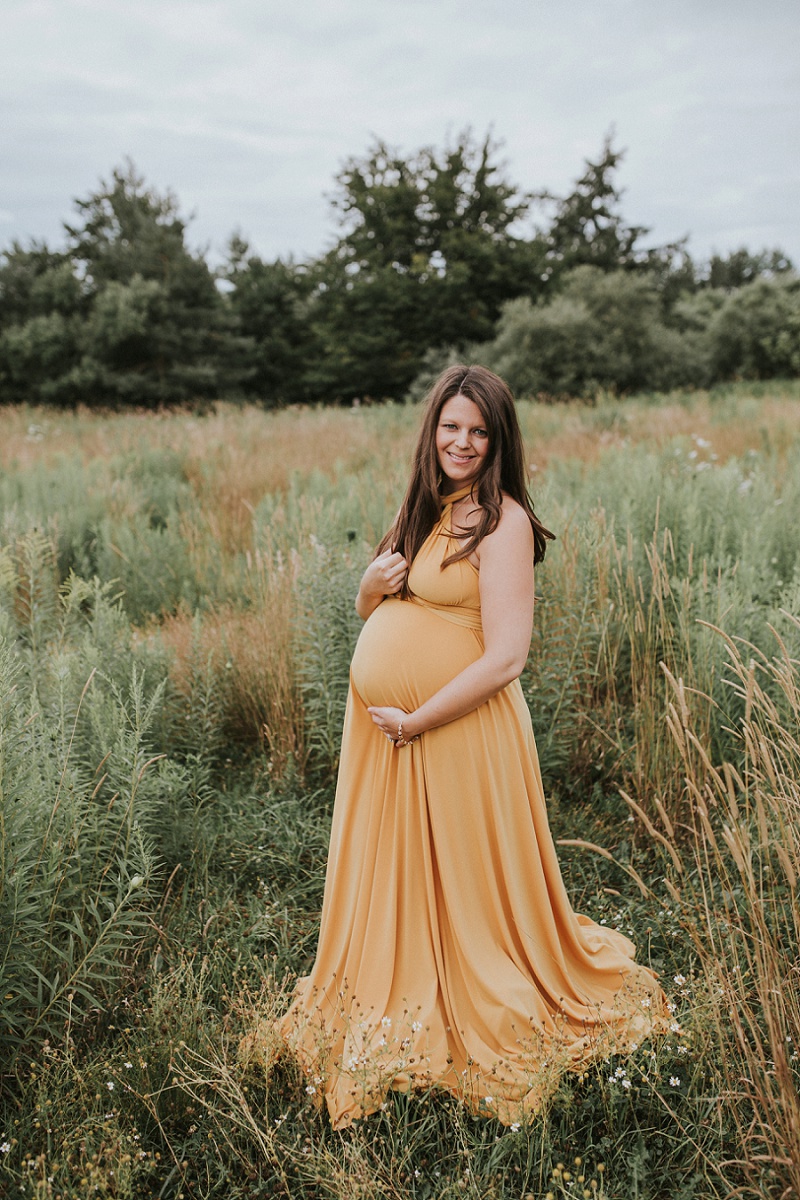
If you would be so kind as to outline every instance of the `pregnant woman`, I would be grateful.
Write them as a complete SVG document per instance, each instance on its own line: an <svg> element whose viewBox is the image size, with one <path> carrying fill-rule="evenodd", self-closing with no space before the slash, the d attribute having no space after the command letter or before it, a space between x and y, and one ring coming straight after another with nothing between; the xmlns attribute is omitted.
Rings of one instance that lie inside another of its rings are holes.
<svg viewBox="0 0 800 1200"><path fill-rule="evenodd" d="M527 495L524 452L512 395L502 380L482 367L450 367L428 397L408 488L399 512L363 577L355 606L365 621L352 662L318 950L312 972L301 980L279 1031L309 1076L307 1090L324 1099L338 1129L381 1106L389 1090L438 1086L454 1091L473 1108L512 1123L537 1110L563 1072L627 1047L663 1023L667 1004L653 973L633 961L634 946L625 937L573 912L563 885L548 824L531 722L518 679L529 652L534 604L533 570L552 536L538 520Z"/></svg>

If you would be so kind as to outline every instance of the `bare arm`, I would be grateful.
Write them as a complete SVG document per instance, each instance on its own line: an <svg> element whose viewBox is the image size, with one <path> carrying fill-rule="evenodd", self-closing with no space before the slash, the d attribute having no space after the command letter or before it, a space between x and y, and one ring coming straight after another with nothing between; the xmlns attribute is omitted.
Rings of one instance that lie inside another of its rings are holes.
<svg viewBox="0 0 800 1200"><path fill-rule="evenodd" d="M400 591L406 576L408 568L406 561L399 552L388 550L375 557L364 571L355 603L356 610L362 619L366 620L387 595L393 595Z"/></svg>
<svg viewBox="0 0 800 1200"><path fill-rule="evenodd" d="M482 541L480 547L480 599L485 648L483 654L412 713L406 714L396 708L370 708L372 719L385 732L396 738L398 723L402 719L405 740L452 721L475 709L519 676L527 660L532 630L534 593L533 570L533 536L529 520L521 507L506 500L497 529Z"/></svg>

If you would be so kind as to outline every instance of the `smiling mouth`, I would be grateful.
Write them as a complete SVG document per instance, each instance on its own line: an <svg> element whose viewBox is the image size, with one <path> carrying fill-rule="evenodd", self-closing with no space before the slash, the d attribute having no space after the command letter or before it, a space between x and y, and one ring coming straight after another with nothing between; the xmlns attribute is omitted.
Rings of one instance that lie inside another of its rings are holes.
<svg viewBox="0 0 800 1200"><path fill-rule="evenodd" d="M448 452L451 459L458 463L466 463L472 461L472 456L462 456L451 453L453 452Z"/></svg>

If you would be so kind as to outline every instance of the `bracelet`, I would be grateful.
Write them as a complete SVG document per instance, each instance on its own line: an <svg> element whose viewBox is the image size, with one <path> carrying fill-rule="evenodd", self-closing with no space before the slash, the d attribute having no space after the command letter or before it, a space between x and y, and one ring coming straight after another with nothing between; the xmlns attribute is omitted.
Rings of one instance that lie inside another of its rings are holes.
<svg viewBox="0 0 800 1200"><path fill-rule="evenodd" d="M397 737L395 741L395 745L401 748L410 745L419 740L420 734L408 740L404 737L402 723L402 719L398 725L398 730Z"/></svg>

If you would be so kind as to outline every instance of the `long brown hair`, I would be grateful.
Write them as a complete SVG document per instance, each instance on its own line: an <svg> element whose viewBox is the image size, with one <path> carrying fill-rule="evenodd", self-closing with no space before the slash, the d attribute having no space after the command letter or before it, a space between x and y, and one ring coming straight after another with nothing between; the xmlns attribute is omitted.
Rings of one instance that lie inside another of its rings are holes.
<svg viewBox="0 0 800 1200"><path fill-rule="evenodd" d="M531 523L534 539L534 563L541 561L545 553L547 542L555 537L536 517L527 489L524 449L513 396L505 382L485 367L456 365L445 370L435 382L426 400L421 428L413 456L410 480L401 507L392 527L381 541L377 553L392 547L411 563L442 514L442 498L439 489L441 475L436 448L436 434L442 407L453 396L462 395L475 403L479 409L488 434L488 451L480 474L473 486L471 494L481 511L469 537L461 548L443 561L443 567L470 555L487 535L494 531L500 519L503 493L509 495L523 508ZM400 595L410 595L406 583Z"/></svg>

